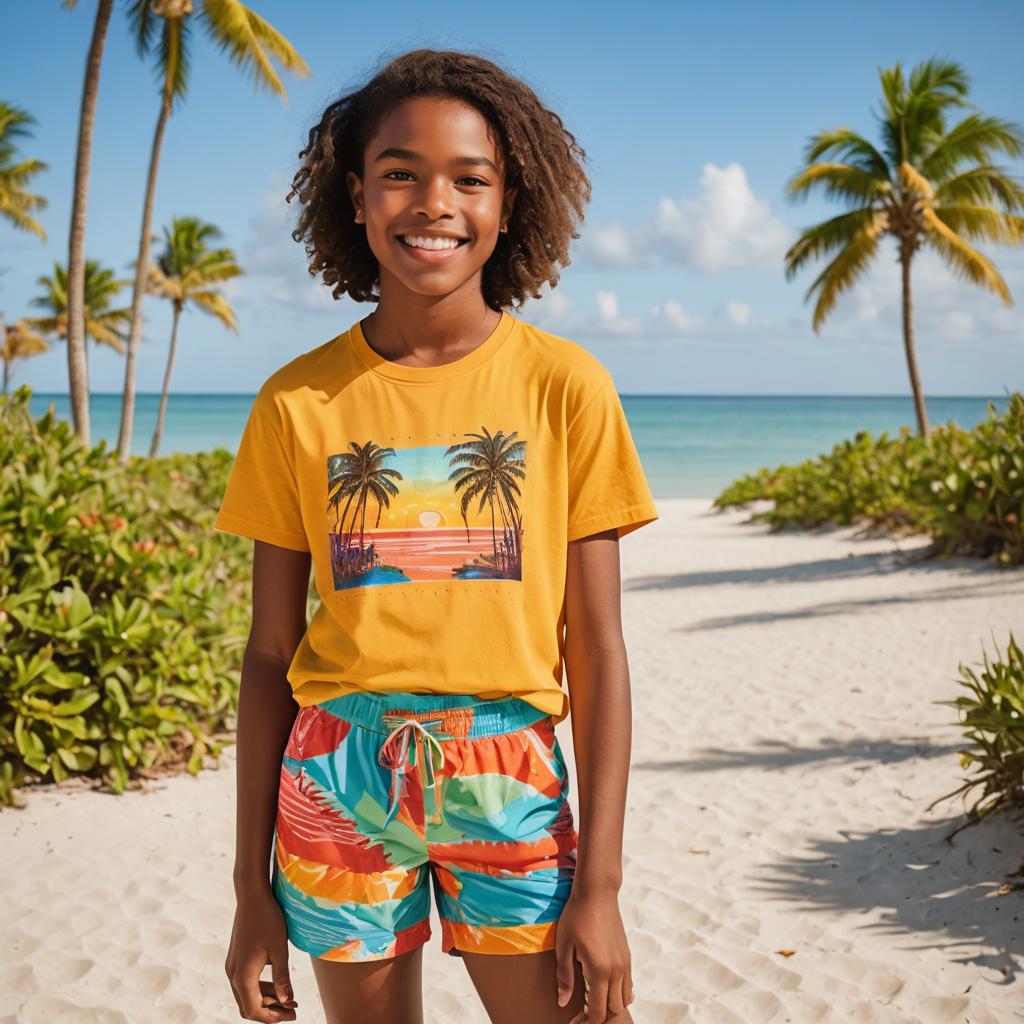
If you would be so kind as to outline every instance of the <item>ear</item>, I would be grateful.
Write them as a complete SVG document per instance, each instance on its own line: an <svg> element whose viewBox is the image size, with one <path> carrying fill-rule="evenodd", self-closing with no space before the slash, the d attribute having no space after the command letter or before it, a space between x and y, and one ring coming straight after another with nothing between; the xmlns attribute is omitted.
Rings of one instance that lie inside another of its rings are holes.
<svg viewBox="0 0 1024 1024"><path fill-rule="evenodd" d="M346 173L346 181L351 201L355 211L355 223L365 223L365 212L363 206L363 193L362 184L357 174L353 170Z"/></svg>
<svg viewBox="0 0 1024 1024"><path fill-rule="evenodd" d="M511 217L518 188L513 187L506 190L503 204L502 217L502 221L506 228Z"/></svg>

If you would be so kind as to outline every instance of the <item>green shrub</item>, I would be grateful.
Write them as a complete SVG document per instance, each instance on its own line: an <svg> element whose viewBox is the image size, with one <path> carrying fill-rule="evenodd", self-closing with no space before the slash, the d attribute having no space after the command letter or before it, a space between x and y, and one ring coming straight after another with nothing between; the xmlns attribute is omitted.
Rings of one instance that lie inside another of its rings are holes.
<svg viewBox="0 0 1024 1024"><path fill-rule="evenodd" d="M955 790L938 798L927 809L950 797L980 789L980 793L968 812L968 821L961 828L980 820L998 808L1024 808L1024 657L1011 632L1005 660L989 661L988 653L984 653L984 669L979 673L961 663L959 683L969 691L953 700L936 702L954 707L958 710L960 722L973 746L959 752L961 767L974 769L974 775Z"/></svg>
<svg viewBox="0 0 1024 1024"><path fill-rule="evenodd" d="M248 583L252 542L213 532L212 523L233 457L227 450L157 459L134 458L124 466L103 442L90 449L82 445L68 422L55 418L53 407L35 423L29 413L30 388L24 387L0 402L0 803L19 805L14 788L36 781L61 781L72 774L91 776L121 793L132 778L169 762L198 773L206 753L217 756L223 747L215 737L231 724L237 704L238 675L249 626Z"/></svg>
<svg viewBox="0 0 1024 1024"><path fill-rule="evenodd" d="M769 498L774 506L754 513L752 518L778 527L863 524L883 531L928 533L933 540L932 555L971 554L1005 564L1024 564L1024 394L1013 392L1004 415L989 401L987 419L968 432L951 422L935 428L926 441L903 427L897 439L883 433L877 439L863 431L833 447L831 452L795 465L763 468L732 483L717 496L713 505L722 508Z"/></svg>

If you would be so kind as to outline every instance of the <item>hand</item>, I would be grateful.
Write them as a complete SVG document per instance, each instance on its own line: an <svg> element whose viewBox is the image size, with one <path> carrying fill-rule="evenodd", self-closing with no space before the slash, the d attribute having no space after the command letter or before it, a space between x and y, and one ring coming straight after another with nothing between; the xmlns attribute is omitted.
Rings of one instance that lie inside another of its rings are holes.
<svg viewBox="0 0 1024 1024"><path fill-rule="evenodd" d="M587 1009L582 1020L589 1024L603 1024L607 1017L622 1013L634 999L631 972L631 957L618 905L617 893L587 894L573 889L558 921L556 939L558 1002L560 1006L567 1004L572 995L574 984L574 959L580 960L588 987Z"/></svg>
<svg viewBox="0 0 1024 1024"><path fill-rule="evenodd" d="M294 996L288 972L287 928L279 905L269 888L239 895L225 968L237 1004L243 1019L271 1024L275 1022L296 1020ZM267 962L272 965L272 981L260 981L260 975Z"/></svg>

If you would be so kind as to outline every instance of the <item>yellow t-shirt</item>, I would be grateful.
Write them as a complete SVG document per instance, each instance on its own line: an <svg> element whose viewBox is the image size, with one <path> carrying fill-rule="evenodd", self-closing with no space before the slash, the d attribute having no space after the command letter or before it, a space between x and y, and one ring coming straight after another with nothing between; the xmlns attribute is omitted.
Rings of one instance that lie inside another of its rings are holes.
<svg viewBox="0 0 1024 1024"><path fill-rule="evenodd" d="M539 329L504 311L495 331L471 353L445 365L413 368L384 359L370 347L357 320L349 330L284 365L267 379L253 403L214 528L311 554L320 603L294 656L287 677L300 707L359 690L474 694L486 698L518 696L562 721L570 709L562 684L567 542L615 527L620 538L659 517L610 372L580 344Z"/></svg>

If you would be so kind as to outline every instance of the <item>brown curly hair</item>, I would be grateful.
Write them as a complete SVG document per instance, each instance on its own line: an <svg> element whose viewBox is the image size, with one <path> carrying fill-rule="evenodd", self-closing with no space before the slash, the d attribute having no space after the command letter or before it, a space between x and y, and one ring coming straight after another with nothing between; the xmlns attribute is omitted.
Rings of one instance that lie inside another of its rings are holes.
<svg viewBox="0 0 1024 1024"><path fill-rule="evenodd" d="M363 152L382 120L401 103L418 95L460 100L476 108L496 132L503 151L506 188L518 188L507 232L499 234L495 249L483 268L483 300L493 309L521 306L527 297L539 298L542 283L558 284L559 266L569 266L569 241L580 237L577 228L592 189L581 164L588 156L558 115L545 107L531 88L483 56L457 51L420 48L393 58L360 88L330 103L309 135L286 202L296 195L304 206L291 237L305 244L310 276L321 274L336 300L345 292L357 301L379 301L379 264L367 241L365 225L354 223L354 209L345 179L350 169L363 179Z"/></svg>

